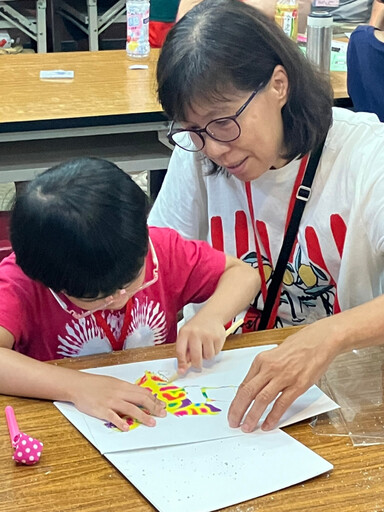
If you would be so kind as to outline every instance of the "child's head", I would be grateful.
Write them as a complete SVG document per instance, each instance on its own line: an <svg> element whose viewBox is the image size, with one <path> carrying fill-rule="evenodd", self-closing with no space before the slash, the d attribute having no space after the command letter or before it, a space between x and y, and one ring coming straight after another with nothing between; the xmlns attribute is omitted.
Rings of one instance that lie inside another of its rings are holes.
<svg viewBox="0 0 384 512"><path fill-rule="evenodd" d="M11 221L11 240L17 263L29 277L42 283L56 292L63 291L70 296L80 298L91 298L110 295L135 280L143 266L148 247L147 217L148 203L145 194L128 175L111 162L94 158L80 158L63 163L46 171L28 184L24 193L15 199Z"/></svg>

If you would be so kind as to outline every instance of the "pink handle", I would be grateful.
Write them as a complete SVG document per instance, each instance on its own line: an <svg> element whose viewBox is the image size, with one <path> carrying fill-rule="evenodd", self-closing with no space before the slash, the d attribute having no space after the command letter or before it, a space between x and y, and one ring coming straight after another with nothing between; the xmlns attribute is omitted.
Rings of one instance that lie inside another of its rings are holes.
<svg viewBox="0 0 384 512"><path fill-rule="evenodd" d="M13 408L10 406L6 406L5 411L10 437L12 445L14 444L15 437L20 433L19 427L18 426Z"/></svg>

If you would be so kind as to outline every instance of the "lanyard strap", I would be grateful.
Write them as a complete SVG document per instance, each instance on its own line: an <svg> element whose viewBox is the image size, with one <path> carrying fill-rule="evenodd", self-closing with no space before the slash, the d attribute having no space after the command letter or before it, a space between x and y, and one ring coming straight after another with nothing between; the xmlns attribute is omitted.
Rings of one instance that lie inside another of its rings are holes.
<svg viewBox="0 0 384 512"><path fill-rule="evenodd" d="M311 194L311 187L322 152L325 140L323 141L317 149L312 153L308 163L308 156L303 157L300 167L292 192L287 214L284 240L280 252L277 262L267 293L263 292L266 288L266 281L263 268L259 244L257 238L253 209L250 183L246 183L247 197L255 239L258 267L262 284L262 293L264 302L264 306L258 327L258 330L263 330L274 326L277 314L280 298L283 276L292 251L294 243L305 206L309 199Z"/></svg>
<svg viewBox="0 0 384 512"><path fill-rule="evenodd" d="M261 290L264 303L266 301L268 289L267 290L266 280L264 272L263 262L260 247L260 245L257 234L252 197L251 182L246 182L245 185L248 206L254 237L255 246L257 261L261 279ZM284 235L285 236L291 217L298 189L302 181L307 165L308 159L308 155L306 155L302 158L292 191L287 212Z"/></svg>
<svg viewBox="0 0 384 512"><path fill-rule="evenodd" d="M103 330L111 344L113 350L122 350L129 326L131 322L132 312L132 308L133 302L131 297L126 305L123 324L121 330L119 337L117 338L114 336L110 327L107 323L105 318L102 315L102 311L96 311L94 314L96 321L97 325Z"/></svg>

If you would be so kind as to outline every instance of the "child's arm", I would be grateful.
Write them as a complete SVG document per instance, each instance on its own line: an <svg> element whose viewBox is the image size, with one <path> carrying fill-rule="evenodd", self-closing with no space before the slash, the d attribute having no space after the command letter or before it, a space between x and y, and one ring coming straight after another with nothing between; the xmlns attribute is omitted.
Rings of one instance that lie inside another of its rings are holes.
<svg viewBox="0 0 384 512"><path fill-rule="evenodd" d="M176 343L176 351L178 362L178 371L182 374L191 366L200 368L202 364L202 359L210 359L220 352L225 342L225 329L224 325L232 319L252 302L260 289L260 279L259 272L247 264L231 256L226 256L226 263L225 270L220 279L214 293L198 313L181 328Z"/></svg>
<svg viewBox="0 0 384 512"><path fill-rule="evenodd" d="M133 384L111 377L88 374L83 372L41 362L11 350L14 340L12 334L0 326L0 393L10 395L53 400L71 401L80 411L111 422L122 430L127 430L128 424L119 416L128 415L148 426L154 426L156 422L154 418L144 412L137 406L142 406L152 414L158 416L165 416L165 404L154 397L150 391Z"/></svg>

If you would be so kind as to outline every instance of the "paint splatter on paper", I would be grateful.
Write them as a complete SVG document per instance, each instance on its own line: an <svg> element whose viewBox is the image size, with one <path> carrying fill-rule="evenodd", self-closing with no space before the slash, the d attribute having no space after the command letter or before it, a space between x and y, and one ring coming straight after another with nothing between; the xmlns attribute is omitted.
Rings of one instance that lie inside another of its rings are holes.
<svg viewBox="0 0 384 512"><path fill-rule="evenodd" d="M220 413L221 409L213 405L214 399L209 398L208 394L208 390L216 388L202 387L200 389L202 398L202 402L192 402L188 397L188 392L186 388L168 382L166 378L152 372L146 371L143 377L137 380L136 384L151 391L159 400L165 402L167 412L179 417L191 415L212 415ZM131 417L123 416L129 426L129 431L134 429L142 424ZM120 431L116 426L109 422L104 425L116 431Z"/></svg>

